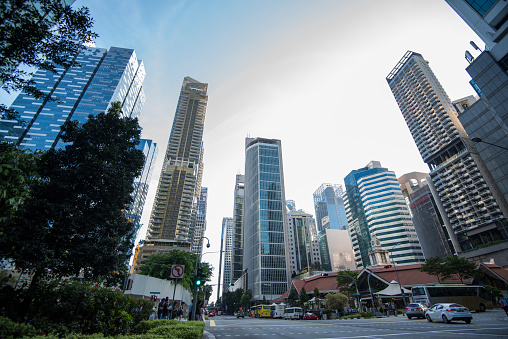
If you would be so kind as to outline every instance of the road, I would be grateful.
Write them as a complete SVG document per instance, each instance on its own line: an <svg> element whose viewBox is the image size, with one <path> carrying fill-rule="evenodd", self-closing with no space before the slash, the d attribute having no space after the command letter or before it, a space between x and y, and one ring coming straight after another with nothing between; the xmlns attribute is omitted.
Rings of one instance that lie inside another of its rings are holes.
<svg viewBox="0 0 508 339"><path fill-rule="evenodd" d="M463 322L453 322L449 324L436 322L430 323L425 320L414 319L410 320L403 316L380 318L341 320L316 320L312 321L268 319L256 319L250 318L240 319L230 316L223 316L215 317L206 322L205 334L210 338L224 339L229 338L280 338L305 339L310 338L314 339L327 338L409 338L413 339L456 338L466 339L471 337L492 338L508 338L508 318L503 310L498 309L488 311L484 313L473 313L473 320L470 325Z"/></svg>

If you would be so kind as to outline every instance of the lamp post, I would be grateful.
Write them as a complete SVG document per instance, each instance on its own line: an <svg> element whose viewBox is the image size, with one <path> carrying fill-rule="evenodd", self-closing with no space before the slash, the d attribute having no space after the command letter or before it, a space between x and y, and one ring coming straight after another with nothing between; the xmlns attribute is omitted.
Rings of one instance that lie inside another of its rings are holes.
<svg viewBox="0 0 508 339"><path fill-rule="evenodd" d="M399 279L398 274L396 268L395 261L394 263L393 255L391 255L391 257L392 262L396 275L402 298L404 309L406 306L405 299L405 295ZM391 251L396 247L400 245L402 245L402 243L398 243L392 247L389 251L390 255L391 253Z"/></svg>
<svg viewBox="0 0 508 339"><path fill-rule="evenodd" d="M195 320L195 316L197 299L198 285L197 287L196 282L194 282L194 287L193 304L191 316L191 320ZM195 268L195 272L194 277L197 277L198 267L201 262L201 258L203 254L201 256L197 256L196 261ZM201 239L203 239L203 238L207 240L207 248L211 247L210 246L209 239L206 237L202 236Z"/></svg>
<svg viewBox="0 0 508 339"><path fill-rule="evenodd" d="M474 137L470 139L474 142L480 142L485 143L489 145L504 149L504 150L508 150L508 148L496 144L490 143L478 137Z"/></svg>

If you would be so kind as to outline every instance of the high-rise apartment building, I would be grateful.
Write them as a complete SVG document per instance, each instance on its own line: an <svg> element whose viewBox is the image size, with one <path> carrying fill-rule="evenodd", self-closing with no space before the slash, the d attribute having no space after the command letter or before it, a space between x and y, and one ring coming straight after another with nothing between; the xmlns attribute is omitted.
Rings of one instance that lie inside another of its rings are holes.
<svg viewBox="0 0 508 339"><path fill-rule="evenodd" d="M155 164L158 152L157 144L151 140L141 139L139 145L135 148L142 150L145 157L145 162L141 174L134 181L134 189L132 195L133 201L126 215L128 219L132 220L136 232L134 235L133 242L136 238L138 232L141 227L140 221L145 203L151 178Z"/></svg>
<svg viewBox="0 0 508 339"><path fill-rule="evenodd" d="M493 194L497 192L495 184L458 118L454 106L426 61L420 54L408 51L386 78L399 107L424 161L429 166L431 179L436 189L435 199L456 252L471 251L499 241L505 237L506 229L503 225L503 214Z"/></svg>
<svg viewBox="0 0 508 339"><path fill-rule="evenodd" d="M325 229L345 229L348 225L346 213L342 196L344 194L342 186L339 184L335 184L323 183L313 194L314 205L316 216L317 230L319 232Z"/></svg>
<svg viewBox="0 0 508 339"><path fill-rule="evenodd" d="M191 240L192 238L192 243L191 252L199 256L203 255L202 254L203 244L203 237L206 230L206 220L207 202L208 192L206 187L201 187L201 190L199 198L196 204L196 209L195 209L191 227L192 233Z"/></svg>
<svg viewBox="0 0 508 339"><path fill-rule="evenodd" d="M139 116L145 101L145 97L142 85L145 75L145 69L142 61L138 61L135 51L131 49L112 47L108 50L102 48L84 47L76 58L82 67L56 68L57 74L41 69L37 70L32 78L38 89L59 99L59 102L36 99L22 91L10 107L16 110L24 122L22 123L16 120L0 120L0 137L6 141L12 142L24 148L35 150L45 150L64 147L64 143L60 139L60 128L65 121L76 120L84 124L90 115L106 112L111 103L118 101L122 104L122 111L125 116L134 117Z"/></svg>
<svg viewBox="0 0 508 339"><path fill-rule="evenodd" d="M218 285L217 294L217 301L221 296L220 292L221 290L221 284L223 287L223 291L227 290L230 284L232 284L232 269L233 235L233 230L234 226L233 222L233 218L229 217L224 217L222 221L221 245L221 249L219 267ZM221 278L222 266L224 273L222 279Z"/></svg>
<svg viewBox="0 0 508 339"><path fill-rule="evenodd" d="M355 255L355 259L358 267L371 265L369 254L372 250L372 237L376 236L382 248L389 251L393 260L398 264L411 264L424 262L423 254L398 182L394 172L382 167L379 161L371 161L366 167L353 171L344 179L346 186L345 202L349 225L349 230Z"/></svg>
<svg viewBox="0 0 508 339"><path fill-rule="evenodd" d="M137 261L137 266L142 265L147 257L154 253L165 252L175 249L190 251L194 236L194 232L195 220L197 213L196 207L201 193L201 183L203 167L203 147L202 142L207 102L207 84L199 82L189 77L185 77L182 86L178 103L161 173L144 246L140 248Z"/></svg>
<svg viewBox="0 0 508 339"><path fill-rule="evenodd" d="M300 274L304 269L308 272L317 267L321 264L321 258L319 246L319 242L317 234L315 221L312 215L301 211L291 210L287 212L288 238L289 251L287 254L289 258L292 276Z"/></svg>
<svg viewBox="0 0 508 339"><path fill-rule="evenodd" d="M233 230L232 237L232 266L231 279L233 283L243 275L243 263L244 241L244 204L245 190L244 185L245 179L244 175L238 174L236 176L234 192Z"/></svg>
<svg viewBox="0 0 508 339"><path fill-rule="evenodd" d="M287 237L287 225L281 142L280 140L259 138L246 138L245 149L245 194L244 217L244 266L247 270L248 287L253 293L253 300L262 300L264 296L268 301L280 296L289 289L290 278L289 261L286 255L288 251Z"/></svg>

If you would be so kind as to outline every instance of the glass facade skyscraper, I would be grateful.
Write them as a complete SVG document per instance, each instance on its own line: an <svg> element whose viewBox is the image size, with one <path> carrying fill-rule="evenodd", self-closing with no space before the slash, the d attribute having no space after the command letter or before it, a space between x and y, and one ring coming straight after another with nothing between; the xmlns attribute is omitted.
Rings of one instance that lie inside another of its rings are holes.
<svg viewBox="0 0 508 339"><path fill-rule="evenodd" d="M65 69L57 66L57 74L41 69L37 70L32 78L38 89L59 99L59 102L36 99L25 93L21 92L10 107L17 111L24 123L20 123L15 120L0 120L0 137L7 141L15 143L21 147L33 150L44 150L63 147L64 143L60 141L60 127L65 121L74 120L84 123L90 115L106 112L112 102L119 101L122 105L123 115L131 117L138 117L144 104L145 97L142 85L145 75L145 69L142 61L138 61L135 51L131 49L112 47L108 50L102 48L84 47L76 58L82 67L72 67Z"/></svg>
<svg viewBox="0 0 508 339"><path fill-rule="evenodd" d="M348 224L346 213L342 196L344 194L342 186L339 184L329 184L323 183L313 194L314 205L316 216L317 231L319 232L325 229L345 229Z"/></svg>
<svg viewBox="0 0 508 339"><path fill-rule="evenodd" d="M229 218L224 217L222 223L222 240L221 247L223 247L224 266L224 273L222 283L224 287L224 292L232 283L232 273L233 243L233 230L234 226L233 222L233 218L227 217ZM219 284L220 282L220 276L219 278Z"/></svg>
<svg viewBox="0 0 508 339"><path fill-rule="evenodd" d="M253 300L261 300L265 297L269 301L282 295L289 288L290 274L288 258L285 253L288 253L286 214L281 142L275 139L253 138L246 138L245 149L245 192L244 247L244 266L248 271L248 287L253 293Z"/></svg>
<svg viewBox="0 0 508 339"><path fill-rule="evenodd" d="M378 161L371 161L368 165L361 169L353 171L344 179L346 186L346 210L348 214L349 230L355 255L355 259L358 267L366 267L372 264L369 257L372 247L371 243L373 235L378 238L382 247L390 252L393 259L397 264L410 264L423 262L424 258L409 212L398 182L394 172L382 167Z"/></svg>
<svg viewBox="0 0 508 339"><path fill-rule="evenodd" d="M309 273L312 268L309 266L316 267L321 264L321 258L319 246L319 240L317 234L315 221L312 215L301 211L292 210L287 212L288 223L288 238L289 250L288 254L290 257L291 272L292 276L298 274L303 270L308 269Z"/></svg>
<svg viewBox="0 0 508 339"><path fill-rule="evenodd" d="M232 248L231 283L233 283L243 275L243 263L244 241L244 202L245 190L244 185L245 179L244 175L238 174L237 173L235 182L234 197L233 225L232 242Z"/></svg>
<svg viewBox="0 0 508 339"><path fill-rule="evenodd" d="M137 260L137 267L141 266L146 258L156 252L166 252L176 249L191 251L191 247L195 238L201 241L201 233L194 230L199 219L200 211L197 206L201 193L201 185L203 166L203 147L202 142L207 102L207 84L199 82L189 77L184 77L179 99L161 173L144 245L140 249Z"/></svg>

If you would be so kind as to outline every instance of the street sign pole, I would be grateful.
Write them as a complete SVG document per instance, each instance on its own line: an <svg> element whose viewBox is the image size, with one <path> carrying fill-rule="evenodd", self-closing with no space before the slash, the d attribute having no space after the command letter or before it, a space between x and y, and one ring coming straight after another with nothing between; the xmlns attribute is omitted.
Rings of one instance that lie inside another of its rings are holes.
<svg viewBox="0 0 508 339"><path fill-rule="evenodd" d="M173 299L172 297L173 304L171 308L171 313L170 318L173 319L173 315L175 302L174 297L175 299L176 289L176 285L177 279L182 278L184 274L184 271L185 265L172 265L171 273L170 278L173 278L174 288Z"/></svg>

